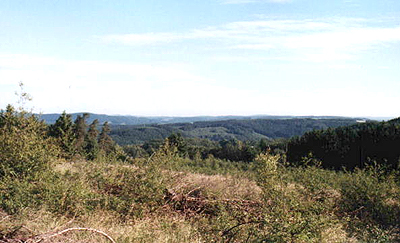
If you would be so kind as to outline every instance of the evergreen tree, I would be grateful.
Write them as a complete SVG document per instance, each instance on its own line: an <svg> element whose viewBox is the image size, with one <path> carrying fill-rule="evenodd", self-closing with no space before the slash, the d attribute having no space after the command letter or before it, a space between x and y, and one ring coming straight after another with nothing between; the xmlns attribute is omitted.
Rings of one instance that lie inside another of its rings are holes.
<svg viewBox="0 0 400 243"><path fill-rule="evenodd" d="M167 139L169 146L176 147L178 152L181 156L186 156L188 153L188 147L186 142L181 133L176 133L178 134L172 133Z"/></svg>
<svg viewBox="0 0 400 243"><path fill-rule="evenodd" d="M104 123L101 130L98 142L99 146L100 149L108 154L113 151L114 151L115 145L114 141L112 139L109 135L109 134L111 131L110 127L108 122L104 122Z"/></svg>
<svg viewBox="0 0 400 243"><path fill-rule="evenodd" d="M86 121L89 116L88 112L81 115L78 115L74 123L73 130L73 131L75 138L74 146L76 152L81 154L83 153L83 149L85 146L85 139L87 132L87 126Z"/></svg>
<svg viewBox="0 0 400 243"><path fill-rule="evenodd" d="M266 153L264 152L268 151L269 147L268 143L266 139L261 139L258 144L258 148L261 153Z"/></svg>
<svg viewBox="0 0 400 243"><path fill-rule="evenodd" d="M18 121L16 114L16 112L15 108L11 105L7 105L6 109L4 112L3 109L0 113L0 127L2 127L8 125L8 126L17 125L17 121Z"/></svg>
<svg viewBox="0 0 400 243"><path fill-rule="evenodd" d="M99 132L97 128L99 122L96 118L90 125L87 133L85 139L85 152L88 159L92 160L96 158L97 158L99 151L98 138Z"/></svg>
<svg viewBox="0 0 400 243"><path fill-rule="evenodd" d="M72 119L70 114L68 114L64 111L56 121L55 123L49 126L49 136L54 137L60 142L61 147L65 153L65 155L69 155L69 156L73 154L75 137L74 135Z"/></svg>
<svg viewBox="0 0 400 243"><path fill-rule="evenodd" d="M394 120L387 122L370 122L332 129L311 131L300 137L294 138L289 141L287 155L288 161L295 164L301 163L303 157L311 153L318 159L322 161L322 167L340 169L344 167L348 169L361 168L368 164L377 163L391 169L397 169L399 165L400 152L398 148L400 144L400 124Z"/></svg>

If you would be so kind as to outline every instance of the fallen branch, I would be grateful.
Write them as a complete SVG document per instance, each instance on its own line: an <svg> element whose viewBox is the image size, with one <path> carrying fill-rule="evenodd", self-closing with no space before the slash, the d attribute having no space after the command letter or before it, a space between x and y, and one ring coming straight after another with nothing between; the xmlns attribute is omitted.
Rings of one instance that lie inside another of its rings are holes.
<svg viewBox="0 0 400 243"><path fill-rule="evenodd" d="M228 234L234 229L244 225L253 224L259 224L263 222L261 221L250 221L248 222L240 223L228 229L223 231L222 234L222 236L224 236Z"/></svg>
<svg viewBox="0 0 400 243"><path fill-rule="evenodd" d="M102 231L96 229L88 228L80 228L76 227L78 228L70 228L60 231L54 233L49 235L42 235L35 237L37 239L30 239L30 241L25 241L27 242L38 243L48 239L53 238L60 235L64 234L71 231L89 231L102 235L107 238L110 242L115 243L116 243L109 235Z"/></svg>
<svg viewBox="0 0 400 243"><path fill-rule="evenodd" d="M8 216L3 217L0 221L1 222L5 220L10 217L10 215L6 215Z"/></svg>
<svg viewBox="0 0 400 243"><path fill-rule="evenodd" d="M228 237L226 242L228 243L231 242L238 233L239 231L232 233L233 230L240 227L244 225L253 224L259 224L263 222L261 221L250 221L248 222L240 223L228 229L221 232L222 237ZM251 234L249 234L246 240L247 243L250 238L251 236ZM231 236L228 236L229 235Z"/></svg>

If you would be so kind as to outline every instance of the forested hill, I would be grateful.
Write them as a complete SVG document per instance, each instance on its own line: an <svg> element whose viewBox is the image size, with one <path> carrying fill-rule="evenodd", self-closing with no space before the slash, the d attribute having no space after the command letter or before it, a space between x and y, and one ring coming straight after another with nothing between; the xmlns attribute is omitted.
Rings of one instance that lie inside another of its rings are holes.
<svg viewBox="0 0 400 243"><path fill-rule="evenodd" d="M155 124L163 124L186 123L205 121L205 122L212 121L241 120L258 119L304 119L308 118L315 119L347 119L347 117L323 116L277 116L265 115L243 116L203 116L185 117L163 116L155 117L137 116L115 115L109 115L89 113L88 112L89 116L87 122L91 123L96 119L101 123L107 122L114 125L132 125ZM36 115L42 120L49 124L53 124L59 118L61 114L54 113L52 114L40 114ZM79 113L72 113L71 116L72 120L76 119L78 115L82 116L83 112Z"/></svg>
<svg viewBox="0 0 400 243"><path fill-rule="evenodd" d="M243 119L216 121L204 121L200 122L150 125L141 125L137 126L127 125L113 125L111 135L114 140L121 145L134 144L141 144L156 139L163 139L174 133L181 133L184 137L209 139L215 141L235 139L243 141L257 141L261 139L265 139L288 138L302 135L308 131L352 125L356 123L357 119L346 118L328 119L295 118L293 119Z"/></svg>
<svg viewBox="0 0 400 243"><path fill-rule="evenodd" d="M343 167L350 169L357 167L362 167L376 163L392 169L399 169L400 155L399 144L400 146L400 117L386 122L370 122L332 129L311 131L306 133L300 137L292 138L288 144L287 157L289 161L296 163L300 161L306 156L312 155L312 157L322 161L322 167L340 169Z"/></svg>

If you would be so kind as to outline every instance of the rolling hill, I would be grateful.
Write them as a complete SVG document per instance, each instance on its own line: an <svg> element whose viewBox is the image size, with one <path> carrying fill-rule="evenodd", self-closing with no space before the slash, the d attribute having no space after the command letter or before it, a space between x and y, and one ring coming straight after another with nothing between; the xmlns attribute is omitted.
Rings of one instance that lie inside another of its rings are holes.
<svg viewBox="0 0 400 243"><path fill-rule="evenodd" d="M345 126L357 123L357 119L344 118L340 119L322 119L300 118L294 118L292 119L244 119L213 121L204 121L188 123L161 124L143 125L116 125L112 126L111 137L118 143L122 145L131 144L141 144L154 139L163 139L167 137L172 133L181 133L184 137L193 138L209 139L215 141L235 139L243 141L256 141L262 139L288 138L302 135L307 131Z"/></svg>
<svg viewBox="0 0 400 243"><path fill-rule="evenodd" d="M302 135L308 131L351 125L364 118L333 117L335 116L272 116L266 115L244 116L208 116L186 117L151 117L129 116L114 116L89 113L88 124L97 118L100 124L107 121L111 124L111 136L119 145L136 144L142 144L151 140L159 139L163 139L174 133L181 133L184 137L206 139L217 141L235 139L243 141L257 141L261 139L265 139L288 138ZM54 123L61 114L40 114L39 117L49 124ZM83 113L72 113L72 121L79 115Z"/></svg>

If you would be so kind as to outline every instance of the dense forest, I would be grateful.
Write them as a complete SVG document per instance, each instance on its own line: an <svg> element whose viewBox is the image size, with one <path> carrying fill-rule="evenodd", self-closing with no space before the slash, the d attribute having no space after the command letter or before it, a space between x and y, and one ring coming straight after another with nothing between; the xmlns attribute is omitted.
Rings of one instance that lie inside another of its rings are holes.
<svg viewBox="0 0 400 243"><path fill-rule="evenodd" d="M327 168L341 169L343 167L348 169L361 168L369 164L375 163L393 169L399 169L400 163L400 119L396 119L386 122L370 122L348 126L311 131L306 133L302 136L291 139L288 143L287 157L290 162L300 162L302 157L311 156L321 161L323 166Z"/></svg>
<svg viewBox="0 0 400 243"><path fill-rule="evenodd" d="M358 120L349 118L333 119L294 118L292 119L251 119L229 120L204 122L182 123L156 125L145 125L131 126L125 125L121 126L112 126L112 130L111 135L116 142L121 145L134 144L142 144L151 140L158 139L164 139L173 133L180 133L183 137L192 138L208 139L214 141L230 140L233 139L243 141L258 141L261 139L273 140L279 138L288 138L302 135L308 131L323 129L334 127L345 126L355 124Z"/></svg>
<svg viewBox="0 0 400 243"><path fill-rule="evenodd" d="M185 123L190 123L202 121L208 122L213 121L240 120L265 119L271 120L288 119L348 119L347 117L331 116L281 116L265 115L243 116L195 116L189 117L167 116L141 116L119 115L110 115L90 113L88 112L85 114L89 114L88 121L90 123L97 119L100 123L108 122L113 125L146 125L153 124L158 125L162 124ZM55 122L61 114L55 113L49 114L36 114L40 120L44 120L46 123L51 124L55 123ZM81 116L85 113L71 113L71 117L74 121L78 116ZM365 118L353 118L361 120Z"/></svg>
<svg viewBox="0 0 400 243"><path fill-rule="evenodd" d="M164 131L163 136L140 144L118 145L113 139L110 123L89 120L90 114L80 114L74 118L65 112L50 125L23 109L8 105L0 114L0 242L237 242L400 242L400 181L398 165L399 157L398 149L400 138L399 119L383 122L370 122L354 125L354 121L301 119L277 120L237 120L149 126ZM208 136L198 137L199 130L223 129L243 137L220 137L211 141ZM296 133L300 136L287 139L281 138ZM248 131L261 136L245 136ZM275 130L267 131L273 125Z"/></svg>

